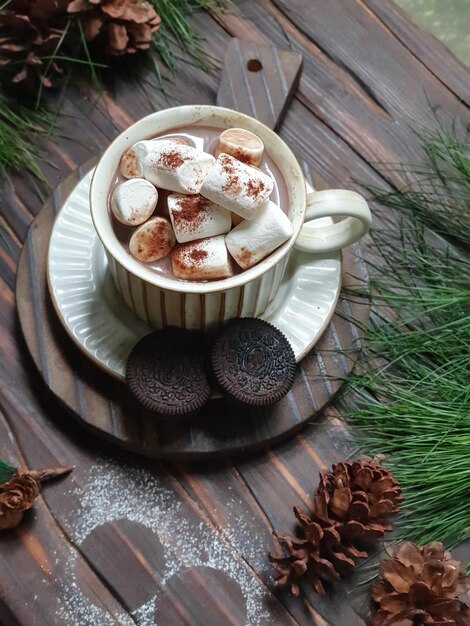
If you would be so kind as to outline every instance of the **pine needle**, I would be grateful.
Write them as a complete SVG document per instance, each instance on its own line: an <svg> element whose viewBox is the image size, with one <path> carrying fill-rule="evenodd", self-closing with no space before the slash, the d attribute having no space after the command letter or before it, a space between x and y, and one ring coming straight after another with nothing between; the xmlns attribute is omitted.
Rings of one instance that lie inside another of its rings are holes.
<svg viewBox="0 0 470 626"><path fill-rule="evenodd" d="M422 544L432 540L444 541L450 547L470 535L470 260L465 248L454 246L426 234L426 227L432 226L453 243L469 245L470 241L470 148L460 139L441 130L422 138L428 161L425 171L426 183L420 175L415 185L407 189L377 196L378 201L398 210L410 219L403 219L398 232L394 234L389 231L374 233L374 242L379 261L371 264L370 296L374 312L374 322L366 333L367 361L359 374L350 376L350 385L356 392L355 406L348 411L347 421L355 427L360 448L369 453L385 452L388 466L403 488L405 497L400 533L405 537Z"/></svg>
<svg viewBox="0 0 470 626"><path fill-rule="evenodd" d="M216 11L228 10L232 5L231 0L180 0L176 2L172 0L150 0L162 21L159 31L155 35L154 46L161 59L174 75L176 71L173 49L173 43L195 61L198 67L207 68L207 59L203 50L203 40L191 24L189 19L190 15L199 10Z"/></svg>
<svg viewBox="0 0 470 626"><path fill-rule="evenodd" d="M466 245L470 242L469 200L470 196L470 164L469 135L470 127L461 137L440 128L428 134L419 134L428 163L417 167L400 166L393 168L406 174L411 180L409 187L401 189L399 192L383 193L380 189L368 187L378 204L416 216L442 236Z"/></svg>
<svg viewBox="0 0 470 626"><path fill-rule="evenodd" d="M27 171L43 182L44 177L38 164L41 155L32 141L42 135L47 135L53 125L53 118L48 112L41 108L38 109L18 104L17 100L10 98L0 91L0 176L4 177L9 169L16 171Z"/></svg>

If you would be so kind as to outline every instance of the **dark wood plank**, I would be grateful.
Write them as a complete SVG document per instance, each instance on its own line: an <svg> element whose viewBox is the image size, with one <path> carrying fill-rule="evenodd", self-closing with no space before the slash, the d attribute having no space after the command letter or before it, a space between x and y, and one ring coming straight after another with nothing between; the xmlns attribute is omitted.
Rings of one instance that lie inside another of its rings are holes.
<svg viewBox="0 0 470 626"><path fill-rule="evenodd" d="M312 20L312 8L301 0L290 2L263 0L256 3L245 1L239 3L237 14L218 14L217 19L230 34L251 41L270 42L280 46L288 39L293 50L302 54L304 61L303 71L296 97L316 116L342 138L374 167L402 161L417 162L422 156L419 140L410 133L410 126L421 129L435 125L434 109L438 109L443 123L449 123L457 117L465 124L470 118L467 109L463 110L459 101L435 76L398 42L391 31L360 2L330 2L323 0L315 4L315 18ZM393 184L400 185L405 181L401 172L384 169L383 175ZM208 40L208 45L213 46L213 37Z"/></svg>
<svg viewBox="0 0 470 626"><path fill-rule="evenodd" d="M110 593L93 570L81 558L79 553L63 534L45 503L44 497L40 496L35 503L34 509L27 512L21 525L11 531L3 531L0 538L2 571L1 578L0 622L4 626L18 625L23 626L59 626L65 624L78 624L84 614L99 623L101 615L106 614L109 626L135 623L126 617L125 610ZM0 440L2 444L2 455L17 466L26 467L25 461L2 413L0 413ZM65 481L47 486L43 492L63 492ZM77 595L75 589L80 589L83 595ZM90 598L94 603L89 605Z"/></svg>
<svg viewBox="0 0 470 626"><path fill-rule="evenodd" d="M432 113L429 109L429 101L435 106L440 106L445 119L453 119L459 108L459 101L438 79L403 46L397 45L396 36L361 2L351 2L344 0L334 3L324 0L318 0L315 7L316 19L310 19L310 8L301 0L273 0L272 4L276 7L296 25L298 31L305 34L321 48L337 65L347 68L348 72L367 89L371 96L395 118L413 120L422 119L423 123L433 121Z"/></svg>

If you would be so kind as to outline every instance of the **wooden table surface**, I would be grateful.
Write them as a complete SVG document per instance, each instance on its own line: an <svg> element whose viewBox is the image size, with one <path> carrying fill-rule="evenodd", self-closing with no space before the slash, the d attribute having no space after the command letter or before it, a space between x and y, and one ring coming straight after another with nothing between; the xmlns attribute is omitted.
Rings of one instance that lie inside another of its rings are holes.
<svg viewBox="0 0 470 626"><path fill-rule="evenodd" d="M308 591L301 601L272 591L273 577L266 552L273 548L272 529L293 531L293 504L308 506L320 470L347 456L352 447L336 406L287 442L265 452L209 465L153 462L113 449L75 426L58 402L48 397L25 347L15 312L15 276L17 260L29 225L43 204L27 177L16 175L2 185L1 212L10 248L0 248L0 374L1 396L0 430L1 454L19 465L38 468L68 462L76 465L72 476L45 488L35 507L18 528L0 536L0 622L3 626L106 625L172 626L182 624L226 625L307 624L339 626L365 624L353 607L348 586L340 585L323 599ZM162 94L150 75L145 84L120 83L115 94L99 97L70 86L62 102L60 121L63 132L49 141L44 171L52 187L103 149L123 129L144 114L172 105L214 102L224 53L230 36L258 42L271 42L303 53L304 73L280 132L302 162L311 165L331 186L355 188L355 180L386 187L403 184L403 174L395 169L382 170L381 163L418 162L421 156L418 140L411 130L435 125L435 115L445 122L456 118L469 123L470 72L436 40L416 26L389 0L238 0L234 13L213 17L202 13L193 20L206 39L205 49L212 58L212 69L204 72L178 60L178 75ZM375 225L391 217L375 206Z"/></svg>

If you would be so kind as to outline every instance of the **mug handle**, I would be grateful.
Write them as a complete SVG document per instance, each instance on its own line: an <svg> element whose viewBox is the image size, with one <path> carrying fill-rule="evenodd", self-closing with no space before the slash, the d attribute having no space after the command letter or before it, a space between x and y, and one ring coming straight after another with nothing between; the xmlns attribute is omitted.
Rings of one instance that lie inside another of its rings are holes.
<svg viewBox="0 0 470 626"><path fill-rule="evenodd" d="M359 194L353 191L336 189L321 191L315 191L307 182L307 197L306 220L294 245L298 250L315 253L332 252L348 246L357 241L368 232L371 224L371 212L365 199ZM344 220L327 226L319 227L308 221L323 217L329 217L335 215L347 216Z"/></svg>

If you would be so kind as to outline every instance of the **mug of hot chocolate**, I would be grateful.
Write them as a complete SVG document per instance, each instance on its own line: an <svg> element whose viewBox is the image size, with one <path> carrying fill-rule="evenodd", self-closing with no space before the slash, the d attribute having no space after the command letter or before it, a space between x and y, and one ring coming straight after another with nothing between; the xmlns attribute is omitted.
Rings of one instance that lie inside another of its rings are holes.
<svg viewBox="0 0 470 626"><path fill-rule="evenodd" d="M172 325L188 328L212 328L231 317L260 317L277 294L291 251L295 248L315 254L338 250L360 239L369 229L371 217L367 203L358 193L344 190L308 191L300 166L290 149L277 134L253 118L222 107L198 105L177 107L160 111L138 121L116 138L103 155L94 172L90 192L91 214L96 231L104 247L114 281L127 306L141 319L156 328ZM315 221L318 217L343 216L341 221L318 227Z"/></svg>

